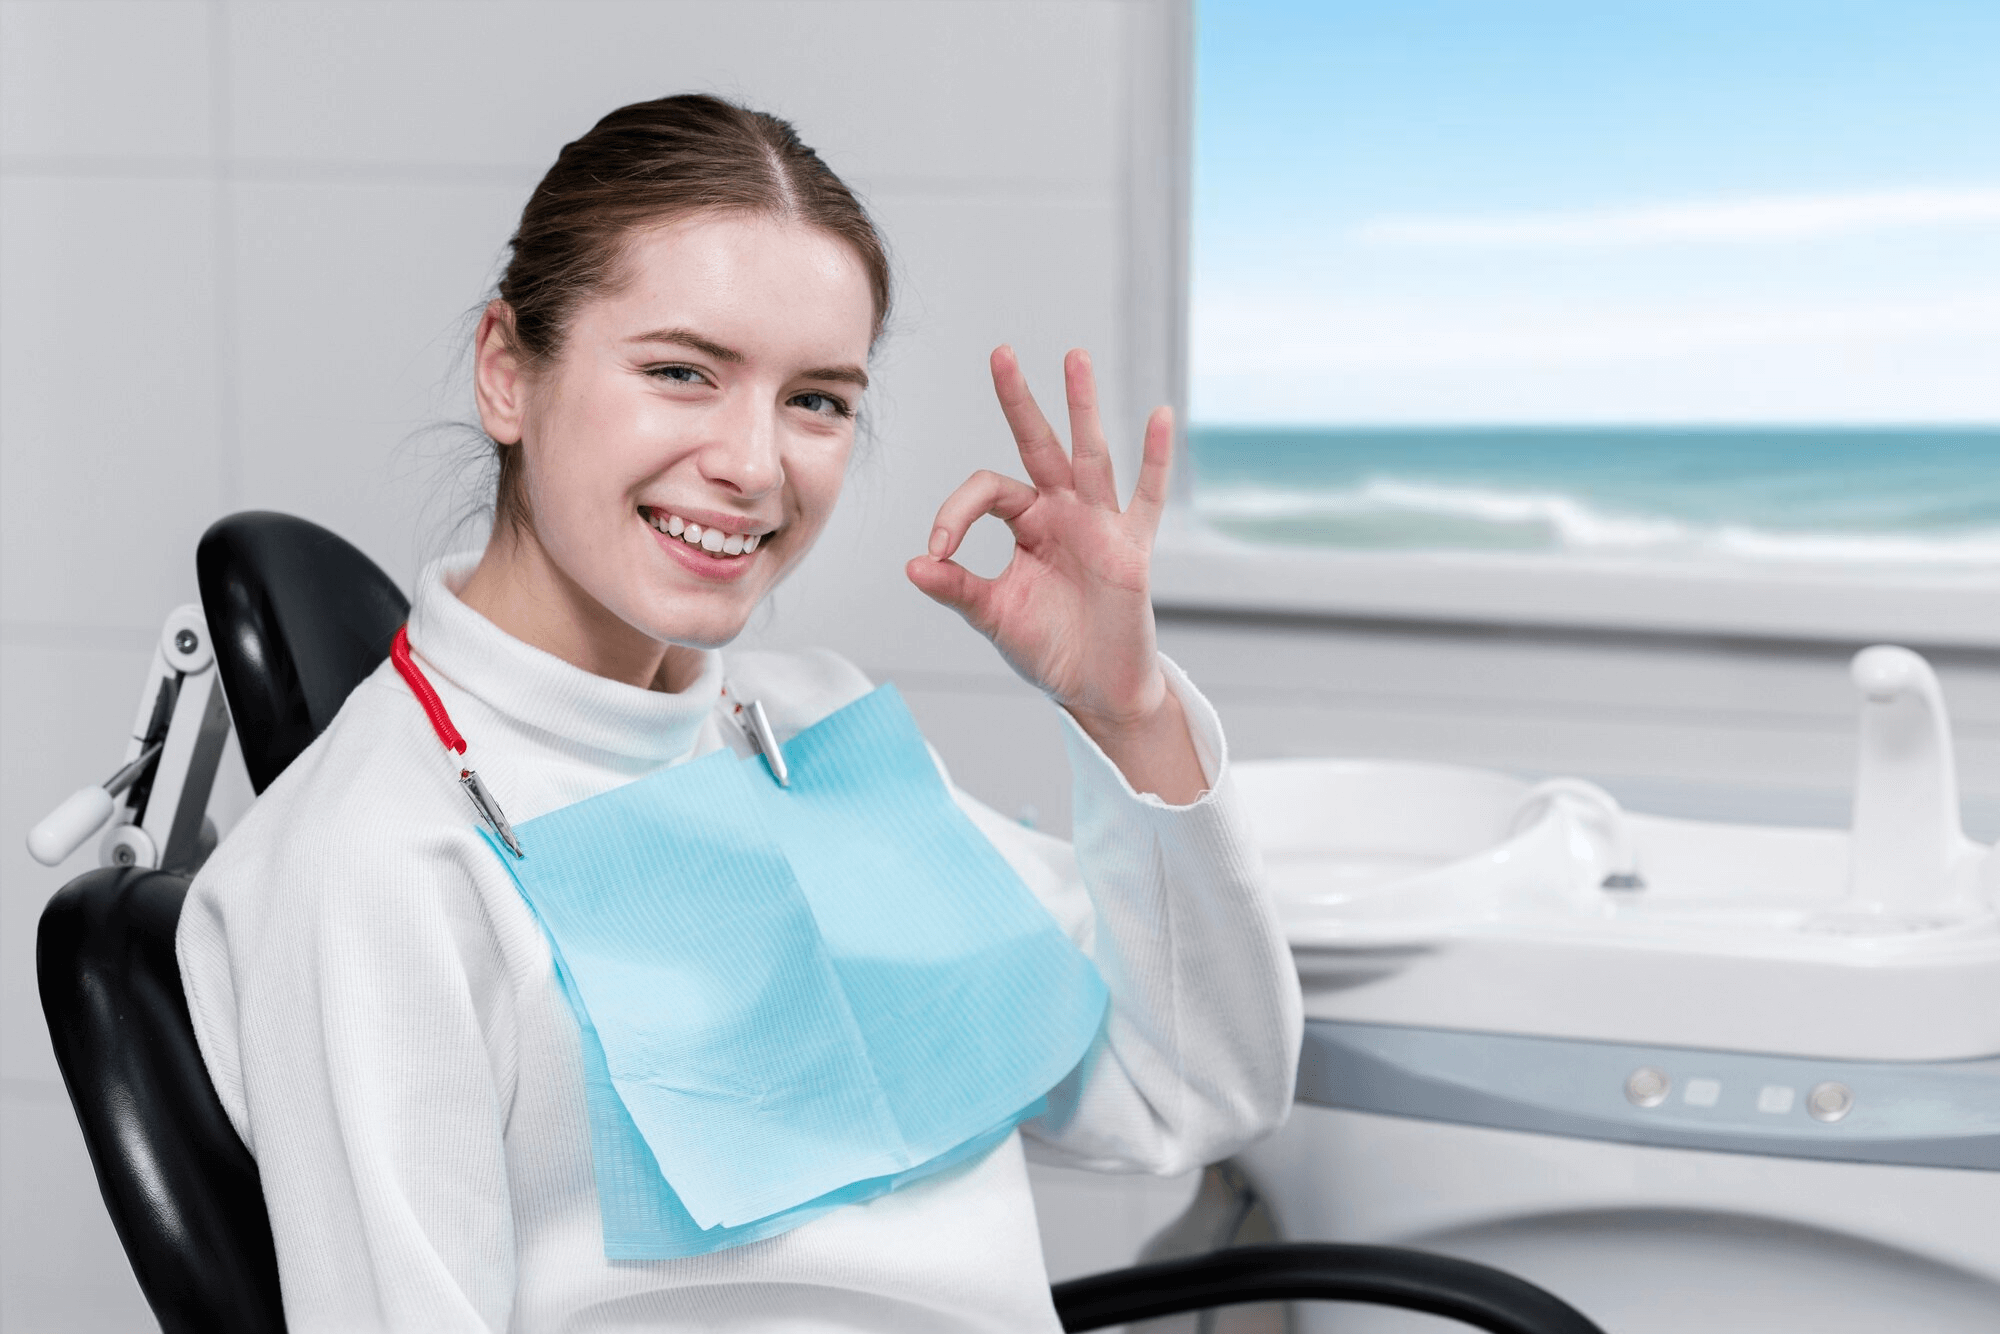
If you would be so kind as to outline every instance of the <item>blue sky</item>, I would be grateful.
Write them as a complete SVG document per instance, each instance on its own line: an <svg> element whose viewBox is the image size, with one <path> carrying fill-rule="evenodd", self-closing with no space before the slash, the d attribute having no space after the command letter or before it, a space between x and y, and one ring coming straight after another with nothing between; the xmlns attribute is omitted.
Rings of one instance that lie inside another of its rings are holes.
<svg viewBox="0 0 2000 1334"><path fill-rule="evenodd" d="M1198 7L1191 398L1196 421L1384 422L1525 421L2000 421L2000 4L1989 0L1622 0L1323 0L1202 0Z"/></svg>

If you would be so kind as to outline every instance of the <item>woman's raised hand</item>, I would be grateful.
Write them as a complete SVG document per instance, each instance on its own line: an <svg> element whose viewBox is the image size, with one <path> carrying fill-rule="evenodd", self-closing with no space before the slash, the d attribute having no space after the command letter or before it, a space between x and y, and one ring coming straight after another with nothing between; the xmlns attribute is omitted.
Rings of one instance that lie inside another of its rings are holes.
<svg viewBox="0 0 2000 1334"><path fill-rule="evenodd" d="M930 534L928 555L908 562L907 574L922 592L956 611L988 638L1016 671L1064 706L1138 789L1181 804L1197 797L1205 784L1181 710L1159 667L1149 587L1150 553L1166 500L1172 445L1171 410L1158 408L1147 421L1139 476L1129 505L1121 512L1088 353L1073 349L1064 360L1072 449L1066 450L1034 401L1012 349L1002 346L990 358L994 385L1031 483L982 469L945 499ZM989 513L1007 523L1016 544L1007 568L993 580L975 576L951 559L975 520Z"/></svg>

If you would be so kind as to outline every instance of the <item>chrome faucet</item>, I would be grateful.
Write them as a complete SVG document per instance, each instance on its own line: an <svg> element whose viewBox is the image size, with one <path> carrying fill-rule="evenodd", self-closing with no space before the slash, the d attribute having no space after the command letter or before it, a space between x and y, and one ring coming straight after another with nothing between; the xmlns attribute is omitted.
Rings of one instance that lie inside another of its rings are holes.
<svg viewBox="0 0 2000 1334"><path fill-rule="evenodd" d="M1986 851L1962 832L1952 738L1940 688L1933 669L1921 656L1905 648L1878 644L1860 651L1851 662L1852 677L1863 696L1850 849L1849 901L1857 909L1890 914L1921 913L1949 908L1972 893L1977 864Z"/></svg>

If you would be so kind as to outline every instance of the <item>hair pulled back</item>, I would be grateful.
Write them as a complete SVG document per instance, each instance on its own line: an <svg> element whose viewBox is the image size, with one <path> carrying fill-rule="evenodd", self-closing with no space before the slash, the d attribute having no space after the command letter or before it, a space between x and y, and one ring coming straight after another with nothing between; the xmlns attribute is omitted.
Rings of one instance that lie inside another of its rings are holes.
<svg viewBox="0 0 2000 1334"><path fill-rule="evenodd" d="M860 258L869 279L874 309L872 336L879 337L891 306L889 263L877 230L854 194L785 120L705 94L682 94L629 105L607 114L586 134L565 146L532 194L510 243L511 256L497 291L512 313L511 329L502 328L514 351L530 368L543 367L558 356L579 305L618 289L628 242L636 232L700 213L742 213L818 227L848 243ZM495 522L526 523L521 450L500 446Z"/></svg>

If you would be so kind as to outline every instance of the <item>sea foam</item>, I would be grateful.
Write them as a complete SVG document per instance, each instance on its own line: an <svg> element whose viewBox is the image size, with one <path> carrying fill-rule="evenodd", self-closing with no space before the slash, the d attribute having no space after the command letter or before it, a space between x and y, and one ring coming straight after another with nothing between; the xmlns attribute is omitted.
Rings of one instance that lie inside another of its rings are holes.
<svg viewBox="0 0 2000 1334"><path fill-rule="evenodd" d="M1735 524L1704 525L1673 518L1609 510L1564 493L1373 477L1351 487L1284 487L1239 483L1196 486L1194 508L1202 518L1234 536L1349 549L1503 549L1769 563L1935 566L2000 565L2000 527L1925 533L1786 531Z"/></svg>

